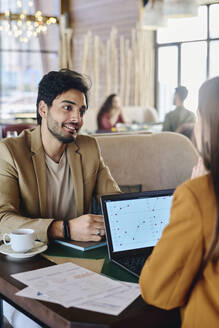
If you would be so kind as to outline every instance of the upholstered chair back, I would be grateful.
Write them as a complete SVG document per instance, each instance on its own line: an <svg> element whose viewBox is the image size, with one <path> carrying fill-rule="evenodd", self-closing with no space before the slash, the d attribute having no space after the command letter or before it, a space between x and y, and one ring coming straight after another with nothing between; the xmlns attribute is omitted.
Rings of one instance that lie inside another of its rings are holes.
<svg viewBox="0 0 219 328"><path fill-rule="evenodd" d="M178 133L166 132L161 133L140 135L97 136L96 139L98 142L105 162L109 167L112 175L119 185L142 185L142 191L150 190L174 188L186 180L190 178L193 166L197 163L198 155L193 145L188 138Z"/></svg>

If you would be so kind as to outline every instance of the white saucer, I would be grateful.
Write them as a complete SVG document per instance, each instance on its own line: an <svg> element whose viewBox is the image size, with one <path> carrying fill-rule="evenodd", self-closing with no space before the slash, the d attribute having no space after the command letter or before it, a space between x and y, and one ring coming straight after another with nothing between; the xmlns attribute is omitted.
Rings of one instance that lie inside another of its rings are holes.
<svg viewBox="0 0 219 328"><path fill-rule="evenodd" d="M48 247L47 245L42 242L36 241L35 240L35 244L33 248L28 251L24 253L21 253L13 251L10 245L8 245L2 244L0 247L0 253L10 256L10 257L23 259L32 257L36 255L45 251Z"/></svg>

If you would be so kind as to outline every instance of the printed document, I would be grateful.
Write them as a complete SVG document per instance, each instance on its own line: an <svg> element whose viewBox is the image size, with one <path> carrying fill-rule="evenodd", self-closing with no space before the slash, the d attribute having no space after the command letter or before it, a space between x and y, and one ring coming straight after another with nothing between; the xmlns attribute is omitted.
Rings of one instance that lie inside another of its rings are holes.
<svg viewBox="0 0 219 328"><path fill-rule="evenodd" d="M65 263L44 268L12 275L12 277L29 286L15 295L23 296L46 301L52 301L67 307L75 307L92 311L100 312L113 315L118 315L141 294L138 284L122 282L114 280L91 271L70 262Z"/></svg>

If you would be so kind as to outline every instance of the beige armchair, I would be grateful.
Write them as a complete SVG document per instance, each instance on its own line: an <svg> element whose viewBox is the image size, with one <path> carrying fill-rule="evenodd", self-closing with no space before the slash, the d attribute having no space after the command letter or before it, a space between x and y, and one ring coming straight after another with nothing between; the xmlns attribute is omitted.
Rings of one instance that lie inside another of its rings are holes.
<svg viewBox="0 0 219 328"><path fill-rule="evenodd" d="M169 132L161 132L161 133L145 135L128 135L96 136L98 142L105 162L109 167L113 176L119 185L131 185L142 184L142 191L150 190L174 188L186 180L190 178L193 166L197 163L198 155L194 147L188 138L180 134Z"/></svg>

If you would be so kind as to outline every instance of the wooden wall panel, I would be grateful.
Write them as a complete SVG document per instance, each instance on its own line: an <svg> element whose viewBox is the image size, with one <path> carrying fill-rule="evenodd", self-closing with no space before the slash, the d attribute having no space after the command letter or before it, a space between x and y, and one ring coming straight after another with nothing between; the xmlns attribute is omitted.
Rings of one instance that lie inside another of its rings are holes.
<svg viewBox="0 0 219 328"><path fill-rule="evenodd" d="M101 36L102 39L109 37L109 33L113 25L118 29L119 33L130 37L131 28L135 27L136 23L139 19L141 3L141 0L74 0L69 3L71 3L70 13L71 17L71 24L75 31L75 35L76 37L90 30L95 34Z"/></svg>
<svg viewBox="0 0 219 328"><path fill-rule="evenodd" d="M97 43L101 43L105 47L99 53L96 58L100 63L96 77L98 74L98 84L95 77L94 79L92 75L93 85L91 92L91 105L96 112L100 105L108 94L114 92L112 82L111 85L111 89L107 88L106 83L107 75L107 71L101 63L102 59L101 55L106 56L107 41L110 39L112 28L116 28L116 52L118 56L118 63L115 64L118 66L118 76L120 73L121 68L120 57L120 37L122 36L131 46L133 35L133 30L140 21L140 16L142 5L141 0L69 0L68 5L69 6L68 10L70 18L70 26L73 30L73 69L77 70L81 73L83 70L84 38L90 30L92 40L92 44L90 44L88 52L93 61L95 56L94 45L94 36L98 37ZM150 74L148 90L150 90L145 92L150 94L153 89L153 60L151 53L148 55L150 68ZM132 90L136 84L133 77L129 82L128 88ZM131 94L128 99L126 105L134 105L134 98ZM147 105L153 106L153 95L151 94L148 99ZM149 47L153 47L152 44L153 39L151 33L147 37L148 42L150 43ZM118 79L118 94L120 91L120 79ZM84 73L90 75L89 68ZM114 66L109 68L114 71ZM126 71L126 66L122 68ZM112 56L112 52L110 52L110 56Z"/></svg>
<svg viewBox="0 0 219 328"><path fill-rule="evenodd" d="M89 31L94 35L100 36L101 41L106 42L109 38L112 27L114 27L118 30L118 34L130 39L131 37L131 29L136 27L136 24L139 20L141 3L140 0L72 0L70 3L70 16L71 26L74 32L74 42L75 46L73 50L73 62L76 68L77 69L81 69L81 54L84 35Z"/></svg>

